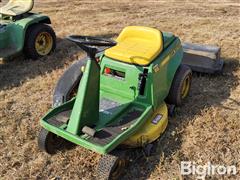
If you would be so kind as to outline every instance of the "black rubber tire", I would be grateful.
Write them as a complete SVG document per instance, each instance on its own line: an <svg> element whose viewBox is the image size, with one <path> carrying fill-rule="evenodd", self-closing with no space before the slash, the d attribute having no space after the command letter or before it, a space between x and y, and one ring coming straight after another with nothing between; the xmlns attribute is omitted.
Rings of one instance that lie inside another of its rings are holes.
<svg viewBox="0 0 240 180"><path fill-rule="evenodd" d="M83 75L83 73L80 69L82 68L80 67L85 67L87 63L88 57L84 57L73 64L69 67L59 79L55 87L52 104L53 107L56 107L66 102L72 98L77 90L80 82ZM103 53L100 53L104 50L100 50L98 55L96 56L99 57Z"/></svg>
<svg viewBox="0 0 240 180"><path fill-rule="evenodd" d="M107 155L109 154L102 156L99 162L98 169L98 178L101 180L114 180L119 179L127 163L127 161L124 157L120 157L112 155Z"/></svg>
<svg viewBox="0 0 240 180"><path fill-rule="evenodd" d="M71 99L74 93L75 92L77 91L79 84L83 75L83 73L80 69L82 68L80 67L86 66L87 62L87 58L86 57L78 61L69 67L59 79L55 87L54 93L53 96L53 101L52 106L55 107L56 107L66 102Z"/></svg>
<svg viewBox="0 0 240 180"><path fill-rule="evenodd" d="M174 117L176 109L175 105L171 104L168 104L168 116L170 117Z"/></svg>
<svg viewBox="0 0 240 180"><path fill-rule="evenodd" d="M24 53L27 57L35 60L43 56L39 54L38 53L35 48L35 42L37 37L39 33L43 32L47 32L52 38L53 42L51 50L47 55L51 54L55 49L56 47L56 36L54 30L49 26L45 24L39 23L38 24L34 24L29 27L28 28L25 35Z"/></svg>
<svg viewBox="0 0 240 180"><path fill-rule="evenodd" d="M64 141L65 140L52 133L43 128L42 128L39 134L38 139L38 145L39 149L48 153L49 154L56 154L57 151L60 150L63 145Z"/></svg>
<svg viewBox="0 0 240 180"><path fill-rule="evenodd" d="M177 106L181 106L185 98L182 98L181 92L182 88L184 82L187 77L190 77L190 86L189 90L190 92L191 84L192 75L192 71L189 66L184 65L180 65L175 74L170 90L168 95L166 99L166 101L168 104L172 104Z"/></svg>

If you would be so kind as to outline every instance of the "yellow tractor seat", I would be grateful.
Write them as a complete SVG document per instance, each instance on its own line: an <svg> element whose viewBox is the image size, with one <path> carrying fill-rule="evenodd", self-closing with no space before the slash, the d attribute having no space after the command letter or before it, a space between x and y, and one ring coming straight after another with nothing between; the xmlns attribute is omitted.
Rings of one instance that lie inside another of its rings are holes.
<svg viewBox="0 0 240 180"><path fill-rule="evenodd" d="M106 50L105 53L106 56L123 62L140 65L147 65L149 64L162 52L163 48L163 38L162 33L158 30L153 28L138 26L131 26L124 28L124 29L120 34L118 38L116 39L117 45L113 47Z"/></svg>
<svg viewBox="0 0 240 180"><path fill-rule="evenodd" d="M6 5L0 8L0 14L10 16L17 16L28 12L32 10L34 5L34 0L10 0Z"/></svg>

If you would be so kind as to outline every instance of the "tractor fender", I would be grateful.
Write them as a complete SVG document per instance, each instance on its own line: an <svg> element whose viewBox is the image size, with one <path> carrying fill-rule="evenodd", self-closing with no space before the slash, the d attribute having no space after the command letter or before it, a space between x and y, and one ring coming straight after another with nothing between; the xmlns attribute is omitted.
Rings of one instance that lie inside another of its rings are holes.
<svg viewBox="0 0 240 180"><path fill-rule="evenodd" d="M16 49L16 53L21 52L23 49L25 41L26 32L28 28L32 25L40 23L51 24L51 21L49 17L44 15L38 14L34 14L25 18L18 20L10 25L9 29L10 33L11 40L12 44L14 44Z"/></svg>
<svg viewBox="0 0 240 180"><path fill-rule="evenodd" d="M83 73L81 70L81 67L86 65L88 57L84 57L84 58L79 60L70 66L63 74L58 81L55 87L53 95L53 101L52 106L55 107L56 107L62 104L67 101L71 92L79 83L82 77Z"/></svg>

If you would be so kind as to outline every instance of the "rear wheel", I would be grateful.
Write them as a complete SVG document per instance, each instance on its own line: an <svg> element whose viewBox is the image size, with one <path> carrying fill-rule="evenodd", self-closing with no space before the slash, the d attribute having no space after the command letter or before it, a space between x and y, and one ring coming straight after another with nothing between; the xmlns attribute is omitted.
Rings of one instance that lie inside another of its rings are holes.
<svg viewBox="0 0 240 180"><path fill-rule="evenodd" d="M27 30L25 38L25 44L24 51L26 56L32 59L37 59L44 56L49 55L56 47L56 37L55 33L51 27L45 24L40 24L35 24L29 27Z"/></svg>
<svg viewBox="0 0 240 180"><path fill-rule="evenodd" d="M78 89L78 87L83 75L83 67L85 67L87 62L87 58L85 58L78 61L68 68L60 78L58 81L54 91L53 100L53 107L56 107L70 100L71 99L76 96Z"/></svg>
<svg viewBox="0 0 240 180"><path fill-rule="evenodd" d="M60 137L50 132L43 128L42 128L39 134L38 139L38 145L40 149L48 153L49 154L54 154L59 150L60 150L64 143L64 139L63 139Z"/></svg>
<svg viewBox="0 0 240 180"><path fill-rule="evenodd" d="M127 161L124 157L120 157L112 155L103 155L99 162L98 171L98 175L99 179L104 180L112 180L119 179L119 178L123 171L127 163Z"/></svg>
<svg viewBox="0 0 240 180"><path fill-rule="evenodd" d="M166 97L166 102L169 104L173 104L177 106L183 105L182 104L184 100L188 95L190 90L192 77L192 73L191 69L188 66L184 65L180 65L178 69L175 74L170 90L167 99Z"/></svg>

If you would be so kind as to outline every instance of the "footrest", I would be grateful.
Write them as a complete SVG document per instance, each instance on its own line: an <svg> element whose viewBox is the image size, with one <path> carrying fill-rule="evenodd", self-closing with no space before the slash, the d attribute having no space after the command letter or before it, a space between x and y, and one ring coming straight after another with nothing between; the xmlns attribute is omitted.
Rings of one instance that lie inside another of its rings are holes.
<svg viewBox="0 0 240 180"><path fill-rule="evenodd" d="M84 126L82 130L83 133L88 135L92 137L94 137L94 136L96 132L97 131L87 126Z"/></svg>
<svg viewBox="0 0 240 180"><path fill-rule="evenodd" d="M69 119L71 112L71 110L67 110L65 111L64 111L60 113L55 116L52 117L47 120L48 123L57 127L63 126L62 125L67 123Z"/></svg>
<svg viewBox="0 0 240 180"><path fill-rule="evenodd" d="M133 124L135 123L138 118L142 115L143 111L137 110L138 109L133 109L131 110L122 116L120 118L118 122L118 123L110 125L95 133L95 136L87 140L93 143L101 145L103 146L109 143L115 139L113 138L115 138L126 130Z"/></svg>

